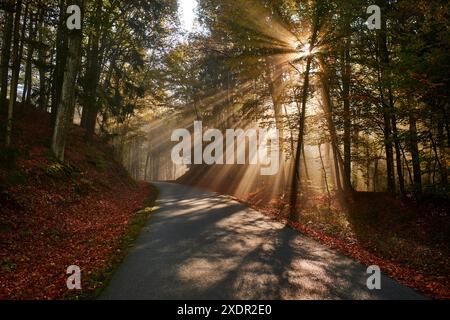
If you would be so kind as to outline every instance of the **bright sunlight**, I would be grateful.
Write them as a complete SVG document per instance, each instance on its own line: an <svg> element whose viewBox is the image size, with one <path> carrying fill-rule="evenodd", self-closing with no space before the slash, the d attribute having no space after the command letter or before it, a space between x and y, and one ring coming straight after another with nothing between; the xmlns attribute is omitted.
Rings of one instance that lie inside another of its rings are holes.
<svg viewBox="0 0 450 320"><path fill-rule="evenodd" d="M178 3L179 7L178 12L182 26L186 31L191 32L195 29L195 22L197 5L197 0L178 0Z"/></svg>

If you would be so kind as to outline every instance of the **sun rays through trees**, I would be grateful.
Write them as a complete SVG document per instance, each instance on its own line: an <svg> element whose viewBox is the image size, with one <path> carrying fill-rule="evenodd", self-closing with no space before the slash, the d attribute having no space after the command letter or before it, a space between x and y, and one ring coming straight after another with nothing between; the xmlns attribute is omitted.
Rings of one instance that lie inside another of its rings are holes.
<svg viewBox="0 0 450 320"><path fill-rule="evenodd" d="M75 157L72 147L89 149L99 143L113 147L116 158L136 181L172 181L211 189L265 209L292 226L305 230L305 224L316 223L328 232L360 244L364 240L379 252L397 245L413 255L412 235L424 224L437 233L437 237L423 236L419 242L432 249L422 254L427 258L448 251L446 232L448 224L441 221L449 198L450 131L449 126L449 5L443 0L162 0L143 1L108 0L102 1L74 0L7 0L0 3L0 189L17 178L22 158L45 158L63 166ZM172 135L177 129L191 136L175 162L173 156L176 143ZM43 130L38 123L23 127L23 115L33 116L39 113L48 121ZM217 161L185 161L188 154L204 159L205 151ZM248 132L247 137L237 135L227 142L227 132ZM94 156L88 160L101 170L103 161ZM267 141L252 131L274 133ZM23 138L39 130L44 132L28 142ZM378 222L396 226L389 230L380 230ZM271 165L277 169L269 175L261 174ZM440 273L449 274L447 260ZM430 204L429 212L418 212ZM194 134L200 122L203 130ZM380 208L381 202L392 207Z"/></svg>

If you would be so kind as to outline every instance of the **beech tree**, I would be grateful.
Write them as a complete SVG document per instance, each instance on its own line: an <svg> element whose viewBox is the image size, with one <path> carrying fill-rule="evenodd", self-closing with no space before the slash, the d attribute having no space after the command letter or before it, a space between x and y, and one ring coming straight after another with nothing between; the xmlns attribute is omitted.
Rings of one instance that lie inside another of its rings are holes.
<svg viewBox="0 0 450 320"><path fill-rule="evenodd" d="M75 105L75 96L76 80L79 72L81 61L81 53L82 29L75 28L66 32L68 39L68 50L66 60L66 65L64 69L64 73L61 92L61 97L59 101L53 135L52 144L52 150L58 160L63 161L66 138L68 129L73 122L73 117ZM85 6L84 5L83 1L78 1L74 5L81 9ZM78 12L74 11L75 19Z"/></svg>

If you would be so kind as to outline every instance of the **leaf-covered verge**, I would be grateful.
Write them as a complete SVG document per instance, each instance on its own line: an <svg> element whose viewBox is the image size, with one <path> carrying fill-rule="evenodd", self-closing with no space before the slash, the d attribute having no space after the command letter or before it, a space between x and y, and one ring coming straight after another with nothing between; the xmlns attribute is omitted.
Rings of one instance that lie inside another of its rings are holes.
<svg viewBox="0 0 450 320"><path fill-rule="evenodd" d="M25 107L16 112L17 121L14 133L14 149L1 150L0 169L0 299L63 299L92 298L98 294L146 221L158 191L148 184L134 182L120 164L114 160L112 150L98 137L88 146L84 143L84 131L75 125L71 128L64 163L57 162L50 154L49 145L51 135L50 116L31 107ZM68 291L66 284L67 277L66 270L71 265L80 266L82 274L82 291Z"/></svg>
<svg viewBox="0 0 450 320"><path fill-rule="evenodd" d="M366 265L377 265L385 273L401 283L435 299L450 299L450 249L449 245L450 225L448 219L448 201L418 201L396 198L391 195L382 193L356 193L341 199L333 198L331 208L328 207L328 201L325 196L312 197L301 204L298 220L294 222L287 219L287 204L284 200L271 201L268 205L258 200L257 193L248 199L246 203L266 214L286 223L290 227L317 240Z"/></svg>
<svg viewBox="0 0 450 320"><path fill-rule="evenodd" d="M151 184L147 186L150 188L150 195L142 209L136 212L132 217L127 227L125 232L118 240L118 248L108 256L108 260L104 267L91 274L87 288L80 291L70 291L64 298L72 300L89 299L93 299L98 298L109 283L113 275L126 256L129 251L134 245L135 241L140 234L142 230L146 225L150 216L157 208L155 205L159 190Z"/></svg>

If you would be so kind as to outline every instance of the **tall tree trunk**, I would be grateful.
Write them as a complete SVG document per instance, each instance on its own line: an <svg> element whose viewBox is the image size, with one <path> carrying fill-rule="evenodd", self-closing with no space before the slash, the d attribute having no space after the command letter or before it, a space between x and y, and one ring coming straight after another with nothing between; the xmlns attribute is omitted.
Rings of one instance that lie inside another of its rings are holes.
<svg viewBox="0 0 450 320"><path fill-rule="evenodd" d="M320 143L318 146L320 161L321 161L321 165L323 172L323 176L325 183L328 196L328 206L330 209L331 205L331 194L329 186L328 181L327 173L323 158L321 148L322 145Z"/></svg>
<svg viewBox="0 0 450 320"><path fill-rule="evenodd" d="M432 125L433 119L430 124L429 134L429 138L431 143L432 151L434 154L434 166L432 171L433 177L432 182L433 186L435 184L436 166L438 166L440 174L442 175L442 172L447 170L447 165L442 163L438 148L438 146L434 138L432 129ZM441 175L441 184L443 184L444 183L443 178Z"/></svg>
<svg viewBox="0 0 450 320"><path fill-rule="evenodd" d="M73 121L70 117L75 107L75 91L76 79L79 72L81 60L81 52L82 30L73 30L68 32L68 56L67 56L62 88L62 93L57 113L54 129L52 143L52 151L59 161L64 161L64 153L67 134L68 129ZM82 7L83 2L79 0L77 4Z"/></svg>
<svg viewBox="0 0 450 320"><path fill-rule="evenodd" d="M98 100L98 88L100 80L102 56L103 54L103 48L100 43L105 35L101 36L102 31L101 26L102 20L102 11L103 1L98 1L96 9L97 14L94 20L96 24L96 29L90 34L89 39L90 44L88 54L87 67L85 81L85 99L83 107L82 122L82 126L86 129L86 133L85 137L87 141L91 140L95 132L97 116L99 111Z"/></svg>
<svg viewBox="0 0 450 320"><path fill-rule="evenodd" d="M408 173L410 184L413 185L414 183L413 175L411 171L405 151L403 147L401 148L403 160L406 166L406 169Z"/></svg>
<svg viewBox="0 0 450 320"><path fill-rule="evenodd" d="M150 160L151 154L152 153L148 152L146 158L145 166L144 177L144 181L149 181L147 180L148 178L148 173Z"/></svg>
<svg viewBox="0 0 450 320"><path fill-rule="evenodd" d="M308 55L307 59L301 100L301 111L299 125L299 130L296 151L294 162L293 174L291 190L290 201L290 215L289 219L292 221L296 220L297 215L296 211L297 207L298 195L299 187L301 179L300 171L301 154L303 149L304 137L305 126L306 106L308 98L309 92L310 68L311 70L312 57Z"/></svg>
<svg viewBox="0 0 450 320"><path fill-rule="evenodd" d="M52 90L51 91L52 96L51 103L52 123L54 124L56 120L57 110L60 102L63 83L64 75L64 70L66 65L67 53L67 40L68 38L65 33L67 32L66 23L66 4L65 0L59 0L59 4L60 18L58 24L56 39L56 51L55 66L53 72Z"/></svg>
<svg viewBox="0 0 450 320"><path fill-rule="evenodd" d="M369 192L370 190L370 172L371 167L370 152L370 147L369 142L366 142L365 144L366 162L366 191Z"/></svg>
<svg viewBox="0 0 450 320"><path fill-rule="evenodd" d="M342 89L344 112L343 111L344 129L344 136L343 140L344 148L344 178L345 180L344 187L346 191L350 191L352 189L351 176L352 176L351 169L351 130L350 89L351 75L350 52L350 46L349 31L350 25L346 21L345 30L346 28L347 38L343 40L345 41L344 47L341 56Z"/></svg>
<svg viewBox="0 0 450 320"><path fill-rule="evenodd" d="M395 147L396 157L397 173L399 184L399 188L400 194L404 194L405 192L405 186L403 170L402 158L401 151L401 145L399 139L397 126L397 122L395 114L393 114L392 117L392 122L393 136Z"/></svg>
<svg viewBox="0 0 450 320"><path fill-rule="evenodd" d="M317 40L320 27L320 20L322 15L323 7L322 0L316 0L314 3L314 15L311 30L311 36L309 40L309 45L310 51L306 58L306 65L305 69L301 100L301 111L299 123L299 129L296 152L294 160L294 164L292 181L290 193L290 211L289 218L291 221L297 219L297 211L296 213L298 198L298 193L301 180L301 173L300 166L302 153L304 142L305 123L306 113L306 106L309 94L310 76L311 66L313 57L313 53Z"/></svg>
<svg viewBox="0 0 450 320"><path fill-rule="evenodd" d="M383 132L384 130L384 140L386 157L387 177L387 181L388 191L391 193L395 193L396 189L395 184L394 159L392 126L392 118L393 112L392 107L389 102L386 101L386 89L384 83L387 79L385 78L388 77L389 59L387 46L386 29L386 22L384 22L382 30L378 31L377 36L378 47L377 54L379 58L378 64L379 66L378 75L380 102L382 109L384 125Z"/></svg>
<svg viewBox="0 0 450 320"><path fill-rule="evenodd" d="M337 135L337 131L333 119L333 104L331 98L330 91L330 87L328 81L328 69L322 56L319 55L320 75L319 74L321 87L320 88L323 102L322 105L331 139L331 144L333 149L335 168L336 181L338 192L342 191L341 178L340 172L344 172L344 162L342 158L341 153L339 149L339 145ZM344 186L344 190L352 190L351 186ZM344 184L346 184L347 179L344 179Z"/></svg>
<svg viewBox="0 0 450 320"><path fill-rule="evenodd" d="M21 39L19 49L19 62L16 67L15 72L17 72L17 79L19 79L20 69L20 65L21 67L23 57L24 47L26 36L27 26L28 26L27 22L28 20L30 25L31 23L31 17L29 20L29 7L30 5L29 0L25 0L25 9L22 21L23 21L22 26L21 35Z"/></svg>
<svg viewBox="0 0 450 320"><path fill-rule="evenodd" d="M281 99L282 97L282 92L283 82L282 77L283 71L279 61L268 61L268 74L267 81L272 100L276 127L279 132L278 144L279 152L279 160L280 168L275 179L276 183L274 189L276 193L283 193L286 185L285 178L285 163L284 142L285 134L283 116L282 108L283 106ZM278 195L273 194L274 197Z"/></svg>
<svg viewBox="0 0 450 320"><path fill-rule="evenodd" d="M303 164L305 173L305 177L309 182L310 178L308 164L308 160L306 156L305 148L305 144L303 143L302 150L302 154Z"/></svg>
<svg viewBox="0 0 450 320"><path fill-rule="evenodd" d="M384 126L384 140L386 157L387 177L387 181L388 191L391 193L395 193L396 188L395 187L394 157L393 152L392 136L391 119L389 111L387 111L386 105L383 112Z"/></svg>
<svg viewBox="0 0 450 320"><path fill-rule="evenodd" d="M422 193L422 179L421 164L418 143L416 117L414 110L412 110L409 115L409 149L411 154L412 160L413 169L414 183L414 191L418 193Z"/></svg>
<svg viewBox="0 0 450 320"><path fill-rule="evenodd" d="M303 156L302 156L305 173L306 180L310 181L310 178L308 166L306 156L305 147L303 143L302 152ZM291 128L291 154L294 154L295 152L293 133L293 131ZM297 107L297 110L300 115L302 112L301 106L300 106L298 98L294 96ZM292 128L292 125L290 124L289 117L287 117L289 123L289 127ZM296 95L296 91L294 89L294 95ZM286 116L288 114L286 110L285 112Z"/></svg>
<svg viewBox="0 0 450 320"><path fill-rule="evenodd" d="M97 90L99 74L98 70L99 66L98 58L99 52L99 36L94 34L90 40L90 48L88 53L88 57L85 84L85 97L83 109L82 120L82 125L86 130L86 136L87 140L91 139L95 131L96 121L98 111L97 102Z"/></svg>
<svg viewBox="0 0 450 320"><path fill-rule="evenodd" d="M14 65L12 70L13 74L13 78L16 80L15 87L16 92L15 96L17 101L17 91L20 72L20 67L22 62L24 47L24 45L26 37L26 31L29 12L29 1L25 1L25 8L22 20L22 26L20 34L21 34L19 49L18 54L18 62ZM24 96L22 95L21 99ZM23 102L23 98L21 101Z"/></svg>
<svg viewBox="0 0 450 320"><path fill-rule="evenodd" d="M373 192L377 192L378 188L378 173L379 161L378 156L374 161L374 167L373 184Z"/></svg>
<svg viewBox="0 0 450 320"><path fill-rule="evenodd" d="M18 0L16 3L16 10L14 20L14 33L12 55L12 76L10 88L10 93L8 109L7 127L6 134L6 144L8 147L11 143L12 125L14 108L16 101L18 81L19 72L20 64L19 58L20 34L19 30L20 28L20 23L22 8L22 0Z"/></svg>
<svg viewBox="0 0 450 320"><path fill-rule="evenodd" d="M3 109L3 105L6 111L6 102L8 87L8 83L9 67L11 52L11 46L14 21L14 6L12 3L11 5L5 13L5 24L3 32L2 46L1 59L1 70L0 79L1 83L0 96L0 108ZM13 1L10 2L13 3Z"/></svg>
<svg viewBox="0 0 450 320"><path fill-rule="evenodd" d="M39 17L39 28L38 32L39 34L38 39L39 43L38 58L39 82L39 94L38 105L41 110L47 110L47 91L46 80L47 58L47 53L46 44L44 43L44 39L45 26L44 22L45 16L45 6L40 2Z"/></svg>
<svg viewBox="0 0 450 320"><path fill-rule="evenodd" d="M29 105L31 97L32 81L32 59L34 50L34 46L33 44L35 40L36 30L35 25L35 16L32 11L30 14L30 20L28 30L28 34L27 55L25 65L24 84L22 96L22 101Z"/></svg>
<svg viewBox="0 0 450 320"><path fill-rule="evenodd" d="M439 116L437 123L437 142L439 154L439 162L441 163L440 170L440 184L443 186L447 186L448 182L448 160L449 160L447 144L446 144L444 132L444 123L443 119Z"/></svg>
<svg viewBox="0 0 450 320"><path fill-rule="evenodd" d="M387 95L391 98L391 92L387 93L387 92L390 87L389 53L387 45L387 23L386 19L382 19L381 30L377 31L377 50L378 82L380 98L380 102L382 109L384 125L384 138L386 158L387 176L387 181L388 191L391 193L395 193L396 189L395 184L394 159L392 126L393 106L391 105L391 101L387 101ZM376 3L382 10L383 16L386 12L386 7L388 4L381 0L377 0Z"/></svg>

